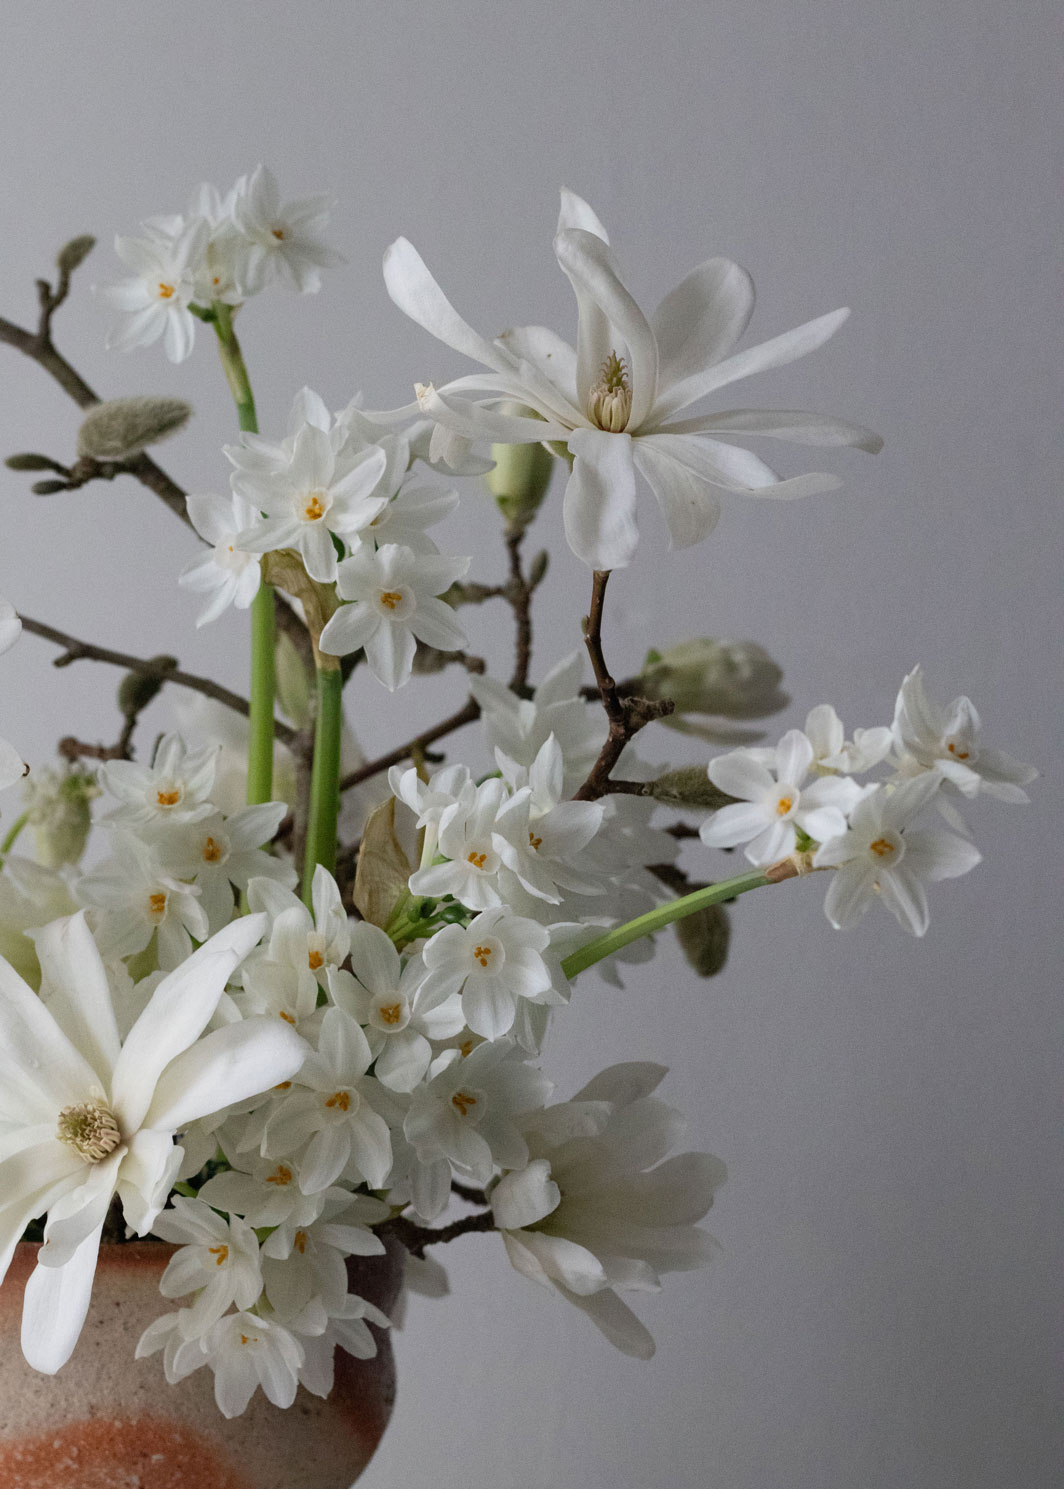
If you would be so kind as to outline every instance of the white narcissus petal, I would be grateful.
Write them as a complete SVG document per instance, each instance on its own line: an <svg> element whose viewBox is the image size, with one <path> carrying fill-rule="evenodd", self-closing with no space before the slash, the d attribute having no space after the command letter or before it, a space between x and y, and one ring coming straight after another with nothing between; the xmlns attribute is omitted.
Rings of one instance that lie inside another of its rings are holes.
<svg viewBox="0 0 1064 1489"><path fill-rule="evenodd" d="M935 881L962 875L968 872L981 861L982 855L974 845L951 833L922 831L909 831L905 836L906 862L923 878Z"/></svg>
<svg viewBox="0 0 1064 1489"><path fill-rule="evenodd" d="M24 1296L21 1343L24 1356L32 1368L49 1375L55 1374L70 1358L81 1332L88 1310L102 1230L101 1224L84 1240L64 1266L56 1268L38 1266L27 1283Z"/></svg>
<svg viewBox="0 0 1064 1489"><path fill-rule="evenodd" d="M842 864L833 875L825 899L825 913L832 925L839 929L846 929L854 925L864 915L872 901L874 876L871 867L862 862L855 861Z"/></svg>
<svg viewBox="0 0 1064 1489"><path fill-rule="evenodd" d="M360 922L351 929L351 968L359 981L373 994L384 994L398 987L401 971L400 956L394 944L383 930L366 922Z"/></svg>
<svg viewBox="0 0 1064 1489"><path fill-rule="evenodd" d="M8 741L0 739L0 789L5 789L24 777L28 772L28 767L18 752Z"/></svg>
<svg viewBox="0 0 1064 1489"><path fill-rule="evenodd" d="M410 629L416 638L435 648L445 651L459 650L467 644L467 637L451 606L441 599L431 596L426 596L419 599L416 611L411 616L408 623Z"/></svg>
<svg viewBox="0 0 1064 1489"><path fill-rule="evenodd" d="M462 996L462 1007L470 1029L484 1038L493 1041L501 1038L513 1028L516 1006L514 994L501 978L469 978Z"/></svg>
<svg viewBox="0 0 1064 1489"><path fill-rule="evenodd" d="M710 781L728 795L747 801L758 801L774 792L776 784L770 771L748 751L738 750L718 757L710 762L707 771Z"/></svg>
<svg viewBox="0 0 1064 1489"><path fill-rule="evenodd" d="M903 863L879 877L878 886L881 900L903 927L916 936L921 936L927 931L929 915L926 893L919 879Z"/></svg>
<svg viewBox="0 0 1064 1489"><path fill-rule="evenodd" d="M789 730L782 738L776 748L776 760L777 776L781 785L799 785L809 770L813 757L813 748L807 737L800 730Z"/></svg>
<svg viewBox="0 0 1064 1489"><path fill-rule="evenodd" d="M394 691L410 679L416 647L414 636L406 627L383 621L378 630L365 643L366 662L375 676L390 691Z"/></svg>
<svg viewBox="0 0 1064 1489"><path fill-rule="evenodd" d="M758 803L744 802L721 808L702 824L700 831L701 840L706 846L727 848L736 846L749 841L766 827L766 812Z"/></svg>
<svg viewBox="0 0 1064 1489"><path fill-rule="evenodd" d="M631 439L627 435L583 428L569 435L569 447L575 458L563 500L563 514L566 536L575 554L594 570L606 570L627 566L633 555L639 538L635 517L635 483Z"/></svg>
<svg viewBox="0 0 1064 1489"><path fill-rule="evenodd" d="M365 646L383 625L387 624L368 603L360 601L352 604L342 605L327 622L321 633L319 648L328 655L340 656L349 654Z"/></svg>
<svg viewBox="0 0 1064 1489"><path fill-rule="evenodd" d="M10 649L20 637L22 629L22 623L13 606L9 602L0 600L0 654L4 653Z"/></svg>

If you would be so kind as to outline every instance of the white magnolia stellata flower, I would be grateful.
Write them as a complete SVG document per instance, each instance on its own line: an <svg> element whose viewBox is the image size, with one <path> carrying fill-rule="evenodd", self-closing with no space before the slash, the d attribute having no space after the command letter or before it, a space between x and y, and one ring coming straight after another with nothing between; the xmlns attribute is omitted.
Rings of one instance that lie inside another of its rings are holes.
<svg viewBox="0 0 1064 1489"><path fill-rule="evenodd" d="M351 543L385 507L387 495L373 495L389 462L386 451L379 445L368 445L357 453L339 456L329 433L308 422L295 437L287 465L273 471L253 474L239 467L233 478L233 487L255 510L252 522L237 535L238 546L258 553L293 547L301 554L310 577L329 584L336 579L337 562L333 533ZM243 458L243 447L237 446L225 449L234 463Z"/></svg>
<svg viewBox="0 0 1064 1489"><path fill-rule="evenodd" d="M466 1023L461 1001L445 987L433 987L426 981L425 967L420 957L411 957L403 967L398 951L384 931L365 922L353 926L351 937L351 972L339 970L329 976L329 992L334 1004L352 1016L362 1026L374 1061L374 1074L380 1082L394 1091L409 1092L423 1079L433 1055L431 1041L447 1039L459 1033Z"/></svg>
<svg viewBox="0 0 1064 1489"><path fill-rule="evenodd" d="M325 625L318 645L325 654L344 655L363 647L370 670L391 691L409 680L417 640L444 651L461 649L467 641L451 607L438 597L467 572L471 559L416 552L402 545L386 544L374 552L365 544L337 566L337 590L345 602Z"/></svg>
<svg viewBox="0 0 1064 1489"><path fill-rule="evenodd" d="M182 571L177 582L183 587L211 595L196 622L198 628L216 618L231 605L238 609L247 609L251 604L261 583L261 561L258 553L239 547L239 535L257 520L258 510L238 492L228 498L211 495L188 495L187 505L190 521L199 535L212 545L211 552L195 557Z"/></svg>
<svg viewBox="0 0 1064 1489"><path fill-rule="evenodd" d="M14 748L8 741L0 738L0 791L26 775L28 767ZM22 624L12 605L6 601L0 600L0 655L10 649L18 640L22 630Z"/></svg>
<svg viewBox="0 0 1064 1489"><path fill-rule="evenodd" d="M216 810L210 799L218 750L211 744L189 753L179 734L166 734L158 744L151 767L125 760L110 761L101 766L101 778L107 790L121 803L108 814L108 820L142 824L200 820Z"/></svg>
<svg viewBox="0 0 1064 1489"><path fill-rule="evenodd" d="M181 1331L189 1338L202 1335L235 1303L238 1309L251 1309L264 1290L259 1241L252 1227L235 1215L226 1220L202 1200L173 1196L172 1206L156 1217L151 1230L162 1239L178 1246L160 1279L160 1291L164 1297L174 1299L198 1294L191 1307L181 1310Z"/></svg>
<svg viewBox="0 0 1064 1489"><path fill-rule="evenodd" d="M148 237L116 237L115 251L134 276L100 291L110 305L129 317L109 335L107 344L110 349L129 350L137 346L150 345L162 337L166 355L171 362L182 362L190 353L194 344L196 321L189 308L196 298L198 278L205 260L210 227L204 218L183 219L179 217L159 219L146 225Z"/></svg>
<svg viewBox="0 0 1064 1489"><path fill-rule="evenodd" d="M263 916L245 916L217 934L161 982L125 1039L120 1041L106 969L82 913L42 928L36 939L48 997L43 1002L4 961L0 969L0 1282L29 1220L47 1213L43 1244L24 1296L22 1343L29 1364L52 1374L70 1357L87 1313L103 1225L114 1196L120 1197L127 1226L146 1235L165 1204L182 1157L173 1139L185 1126L228 1103L244 1100L292 1076L303 1062L306 1047L290 1028L275 1020L249 1020L203 1035L232 972L265 930Z"/></svg>
<svg viewBox="0 0 1064 1489"><path fill-rule="evenodd" d="M236 226L256 248L249 267L249 278L252 289L259 289L276 277L285 278L302 293L315 293L321 286L320 269L342 264L342 256L324 242L322 235L334 203L333 197L321 194L285 203L281 200L278 184L271 171L260 164L252 173L232 205Z"/></svg>
<svg viewBox="0 0 1064 1489"><path fill-rule="evenodd" d="M647 481L659 503L674 547L698 542L712 530L719 512L717 494L721 489L759 496L790 497L834 489L839 478L819 473L783 480L758 457L718 436L768 436L821 446L849 445L875 452L883 442L868 430L834 418L804 412L741 410L677 419L677 415L712 392L759 371L782 366L818 348L837 330L849 312L840 309L738 354L733 351L751 316L755 293L748 273L724 258L709 259L693 271L647 319L622 281L604 229L586 201L564 189L554 251L575 292L579 317L576 349L543 326L519 327L491 342L474 331L450 305L413 246L402 237L389 248L383 266L388 293L403 311L441 341L492 370L419 391L419 404L446 432L440 447L460 455L471 442L564 441L574 459L563 506L566 536L576 555L594 569L605 570L630 563L637 543L635 471ZM499 411L510 400L531 409L529 417Z"/></svg>
<svg viewBox="0 0 1064 1489"><path fill-rule="evenodd" d="M1007 802L1024 803L1030 799L1022 788L1037 777L1037 770L1001 751L979 746L980 718L969 698L960 696L944 707L929 696L922 671L918 665L904 680L897 699L893 730L901 755L899 769L904 776L919 770L932 770L963 795L970 798L981 792Z"/></svg>
<svg viewBox="0 0 1064 1489"><path fill-rule="evenodd" d="M700 828L701 840L709 846L729 847L746 842L745 856L754 864L768 865L795 850L798 828L819 843L844 831L847 813L861 794L861 789L850 779L828 776L803 785L814 759L814 746L802 731L789 730L775 749L739 749L709 762L708 777L719 789L740 800L715 812Z"/></svg>
<svg viewBox="0 0 1064 1489"><path fill-rule="evenodd" d="M504 1175L491 1193L492 1208L511 1262L524 1275L557 1291L585 1312L610 1341L627 1354L646 1359L654 1353L654 1340L613 1289L658 1290L661 1272L706 1266L717 1243L693 1224L705 1214L726 1174L724 1163L707 1153L685 1153L665 1158L687 1126L680 1114L650 1096L667 1071L661 1066L633 1063L607 1068L568 1103L547 1108L524 1123L531 1159L524 1169Z"/></svg>
<svg viewBox="0 0 1064 1489"><path fill-rule="evenodd" d="M567 990L562 992L544 957L551 943L547 928L498 906L476 916L467 927L447 924L428 941L423 949L427 989L439 997L461 992L461 1005L467 1027L487 1040L497 1040L512 1031L520 999L555 1005L567 1002Z"/></svg>
<svg viewBox="0 0 1064 1489"><path fill-rule="evenodd" d="M945 830L912 829L909 824L936 793L942 781L937 774L927 773L895 785L881 786L854 807L847 831L822 843L814 857L815 867L836 868L826 896L825 913L835 928L847 929L858 921L877 897L907 931L921 937L928 927L928 908L924 883L963 875L981 861L981 854L969 841Z"/></svg>

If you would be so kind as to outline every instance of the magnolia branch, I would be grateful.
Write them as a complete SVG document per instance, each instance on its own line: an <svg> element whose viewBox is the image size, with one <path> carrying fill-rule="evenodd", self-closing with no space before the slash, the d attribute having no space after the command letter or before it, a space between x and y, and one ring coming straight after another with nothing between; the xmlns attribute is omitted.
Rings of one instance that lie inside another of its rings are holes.
<svg viewBox="0 0 1064 1489"><path fill-rule="evenodd" d="M338 787L342 791L349 789L408 759L416 757L434 743L480 717L480 705L470 697L460 710L390 752L366 763L342 777Z"/></svg>
<svg viewBox="0 0 1064 1489"><path fill-rule="evenodd" d="M595 800L615 790L629 794L646 794L639 783L611 782L610 775L629 740L649 723L673 712L674 706L671 700L651 700L634 696L622 696L605 660L602 645L602 626L606 589L611 570L595 570L593 574L592 600L585 626L585 640L599 693L609 724L607 739L585 782L575 794L575 800Z"/></svg>
<svg viewBox="0 0 1064 1489"><path fill-rule="evenodd" d="M492 1210L485 1210L458 1220L444 1227L438 1228L419 1226L404 1216L396 1216L379 1227L379 1232L392 1234L414 1257L423 1258L426 1246L447 1243L465 1234L493 1231L496 1227Z"/></svg>
<svg viewBox="0 0 1064 1489"><path fill-rule="evenodd" d="M145 659L82 641L53 627L20 614L23 629L63 648L63 654L55 659L54 666L63 667L83 659L103 662L166 683L175 683L213 699L246 717L249 713L249 701L213 680L182 671L168 659L162 662ZM291 747L297 742L298 732L280 721L274 721L275 736Z"/></svg>

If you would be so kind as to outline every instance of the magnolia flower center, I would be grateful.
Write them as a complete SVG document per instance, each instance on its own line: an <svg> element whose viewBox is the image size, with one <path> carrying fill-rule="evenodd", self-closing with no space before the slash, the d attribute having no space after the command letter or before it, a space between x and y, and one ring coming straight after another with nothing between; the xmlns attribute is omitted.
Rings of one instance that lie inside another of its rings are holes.
<svg viewBox="0 0 1064 1489"><path fill-rule="evenodd" d="M81 1104L68 1106L60 1112L57 1127L57 1138L90 1162L98 1162L114 1151L122 1140L116 1117L102 1097Z"/></svg>
<svg viewBox="0 0 1064 1489"><path fill-rule="evenodd" d="M167 894L161 891L150 893L148 899L148 913L149 919L158 924L165 918L167 910Z"/></svg>
<svg viewBox="0 0 1064 1489"><path fill-rule="evenodd" d="M229 1247L226 1245L213 1246L208 1248L208 1252L216 1258L216 1266L221 1267L227 1262L229 1254Z"/></svg>
<svg viewBox="0 0 1064 1489"><path fill-rule="evenodd" d="M293 1170L285 1164L279 1164L272 1174L267 1176L265 1182L280 1187L286 1187L292 1183L294 1176Z"/></svg>
<svg viewBox="0 0 1064 1489"><path fill-rule="evenodd" d="M632 392L627 364L615 351L611 352L602 365L598 379L588 395L586 410L588 418L599 428L608 432L621 432L627 427L632 408Z"/></svg>
<svg viewBox="0 0 1064 1489"><path fill-rule="evenodd" d="M158 286L158 294L160 299L169 299L175 294L175 287L169 283L160 282Z"/></svg>

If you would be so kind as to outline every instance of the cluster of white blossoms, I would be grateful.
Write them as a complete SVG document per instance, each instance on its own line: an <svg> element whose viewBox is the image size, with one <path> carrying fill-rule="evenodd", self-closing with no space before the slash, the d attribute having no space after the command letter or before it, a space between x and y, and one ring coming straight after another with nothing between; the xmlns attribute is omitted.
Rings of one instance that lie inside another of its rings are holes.
<svg viewBox="0 0 1064 1489"><path fill-rule="evenodd" d="M418 383L418 404L370 415L357 398L336 414L304 387L280 439L249 432L255 402L232 328L232 311L278 276L309 292L338 255L323 242L327 198L285 204L263 166L226 193L200 186L184 215L157 217L116 247L133 276L105 293L126 318L110 344L124 348L162 340L173 362L189 355L197 318L213 322L245 433L224 451L232 467L228 495L190 495L187 515L206 546L179 579L206 599L197 624L252 605L264 583L284 593L309 634L272 654L271 606L254 605L248 732L226 750L168 733L138 759L129 751L140 709L120 703L127 727L114 750L66 741L66 773L42 771L0 850L0 1283L22 1238L41 1241L23 1312L23 1352L36 1369L55 1373L72 1354L88 1310L100 1239L156 1236L168 1305L139 1341L174 1384L207 1367L223 1414L240 1415L259 1388L277 1406L332 1389L336 1348L369 1359L390 1319L358 1290L359 1262L473 1231L496 1231L514 1268L577 1306L620 1350L645 1359L654 1341L618 1294L657 1290L663 1272L705 1265L716 1243L698 1227L726 1173L711 1154L677 1153L684 1119L654 1096L665 1068L637 1061L611 1066L562 1103L539 1063L547 1032L587 966L618 982L617 962L646 961L663 924L713 910L709 936L727 936L724 899L812 868L834 870L825 908L835 926L851 926L876 896L916 935L927 928L926 881L963 874L979 860L955 801L984 794L1019 802L1035 771L979 743L980 720L967 698L937 706L917 669L903 683L892 726L846 733L832 707L820 706L775 746L739 748L701 765L658 774L633 754L632 735L659 717L716 744L761 738L745 726L783 707L779 668L754 643L695 640L649 656L640 677L614 683L601 650L606 572L634 557L636 472L651 488L676 546L702 540L716 523L719 490L782 498L834 488L834 475L782 477L730 437L763 436L876 451L877 435L821 414L744 409L679 416L721 387L815 351L844 321L842 310L737 353L754 304L750 275L726 259L707 259L647 318L626 289L600 222L584 200L564 190L554 252L578 299L576 348L536 325L486 341L460 319L405 238L388 250L383 271L391 297L428 331L490 369L438 387ZM374 797L340 817L344 657L356 655L389 691L412 678L418 646L425 671L461 653L471 695L455 715L353 773ZM530 605L548 555L523 566L521 543L548 489L544 445L565 463L565 535L596 576L585 637L599 688L585 692L583 652L564 658L532 684ZM507 523L509 579L494 586L465 578L473 560L441 553L431 534L460 498L413 475L417 462L449 478L491 469L476 446L525 445L494 494ZM476 672L456 606L502 600L513 609L517 638L511 684ZM737 847L765 873L694 887L674 862L689 828L666 814L709 807L702 842ZM299 679L279 692L293 749L272 779L273 664ZM479 770L428 751L477 718L483 747ZM110 852L82 866L92 800ZM38 864L10 853L26 821L41 831ZM17 751L0 739L0 789L27 771ZM452 1225L434 1226L455 1196L483 1208ZM0 602L0 653L19 637L18 615ZM917 820L933 802L949 828ZM256 805L233 806L235 777ZM301 899L295 853L305 843Z"/></svg>
<svg viewBox="0 0 1064 1489"><path fill-rule="evenodd" d="M109 304L126 317L109 338L109 347L125 350L162 340L166 354L173 363L185 360L193 349L196 323L195 310L205 311L214 301L235 308L277 279L286 280L301 293L316 292L321 285L321 269L343 261L322 237L334 201L322 194L284 203L272 173L260 164L250 175L242 176L224 196L206 182L194 190L186 213L156 216L143 223L144 237L116 237L115 250L132 275L100 292Z"/></svg>
<svg viewBox="0 0 1064 1489"><path fill-rule="evenodd" d="M898 694L893 725L855 731L853 740L847 742L841 720L830 705L821 705L809 713L804 731L790 730L775 748L743 748L714 759L707 769L712 783L737 801L718 810L703 824L700 836L707 845L725 848L745 844L745 855L753 864L767 867L798 850L812 855L812 867L836 870L826 896L825 913L837 929L854 926L877 897L906 930L919 937L929 926L925 883L965 874L981 860L953 801L983 793L1011 803L1029 800L1022 788L1036 777L1037 770L979 742L980 718L967 696L942 707L929 696L922 671L918 666L905 679ZM957 831L913 824L932 802ZM882 764L890 771L885 780L861 783L855 779Z"/></svg>

